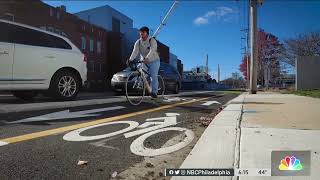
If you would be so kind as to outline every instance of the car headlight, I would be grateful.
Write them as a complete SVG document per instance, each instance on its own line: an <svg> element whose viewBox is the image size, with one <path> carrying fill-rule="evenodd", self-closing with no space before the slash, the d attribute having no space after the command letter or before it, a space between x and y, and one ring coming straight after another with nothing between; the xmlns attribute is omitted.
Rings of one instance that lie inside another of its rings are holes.
<svg viewBox="0 0 320 180"><path fill-rule="evenodd" d="M117 75L113 75L112 80L113 81L119 81L119 77Z"/></svg>

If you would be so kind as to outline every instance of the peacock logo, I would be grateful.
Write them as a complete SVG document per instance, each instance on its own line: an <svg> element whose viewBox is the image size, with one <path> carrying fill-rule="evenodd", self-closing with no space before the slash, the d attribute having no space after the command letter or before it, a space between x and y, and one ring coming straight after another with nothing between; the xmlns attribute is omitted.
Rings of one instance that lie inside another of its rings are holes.
<svg viewBox="0 0 320 180"><path fill-rule="evenodd" d="M303 168L299 159L298 159L294 156L286 156L285 158L281 160L279 167L279 170L290 170L295 171L302 170Z"/></svg>

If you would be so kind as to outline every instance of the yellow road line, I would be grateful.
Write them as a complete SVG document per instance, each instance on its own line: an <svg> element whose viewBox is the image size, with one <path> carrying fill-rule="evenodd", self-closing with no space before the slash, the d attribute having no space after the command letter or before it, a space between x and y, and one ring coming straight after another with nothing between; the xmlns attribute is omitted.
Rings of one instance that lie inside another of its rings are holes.
<svg viewBox="0 0 320 180"><path fill-rule="evenodd" d="M0 139L0 147L2 142L3 145L14 143L25 141L37 138L44 137L73 130L99 124L118 120L135 116L148 113L157 111L174 107L181 105L189 104L192 103L205 100L211 98L209 97L205 97L207 98L202 98L200 99L183 102L178 103L170 105L166 105L151 109L126 114L118 116L111 117L97 120L84 123L77 124L59 128L33 133L2 139Z"/></svg>

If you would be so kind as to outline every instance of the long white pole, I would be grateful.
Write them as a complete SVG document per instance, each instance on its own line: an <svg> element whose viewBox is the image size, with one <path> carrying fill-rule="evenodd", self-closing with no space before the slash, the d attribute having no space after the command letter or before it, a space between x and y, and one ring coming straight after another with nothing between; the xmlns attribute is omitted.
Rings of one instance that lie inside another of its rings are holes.
<svg viewBox="0 0 320 180"><path fill-rule="evenodd" d="M155 32L154 33L152 37L156 37L159 33L164 25L166 25L166 24L168 20L168 19L172 13L174 9L177 5L179 2L178 0L175 0L173 4L162 21Z"/></svg>

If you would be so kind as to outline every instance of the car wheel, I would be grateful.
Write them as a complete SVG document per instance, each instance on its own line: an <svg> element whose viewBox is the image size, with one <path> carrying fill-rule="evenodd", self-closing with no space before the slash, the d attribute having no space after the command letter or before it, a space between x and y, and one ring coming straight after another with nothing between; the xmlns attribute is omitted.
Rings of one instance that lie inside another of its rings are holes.
<svg viewBox="0 0 320 180"><path fill-rule="evenodd" d="M174 90L174 94L178 94L179 92L179 86L180 85L176 84Z"/></svg>
<svg viewBox="0 0 320 180"><path fill-rule="evenodd" d="M80 85L80 81L78 77L78 76L71 72L65 71L61 71L54 75L54 76L50 84L50 86L49 90L52 97L58 100L68 101L70 100L74 100L76 97L79 91Z"/></svg>
<svg viewBox="0 0 320 180"><path fill-rule="evenodd" d="M38 95L38 92L34 91L12 91L12 94L16 97L20 99L27 100L31 100L36 96Z"/></svg>

